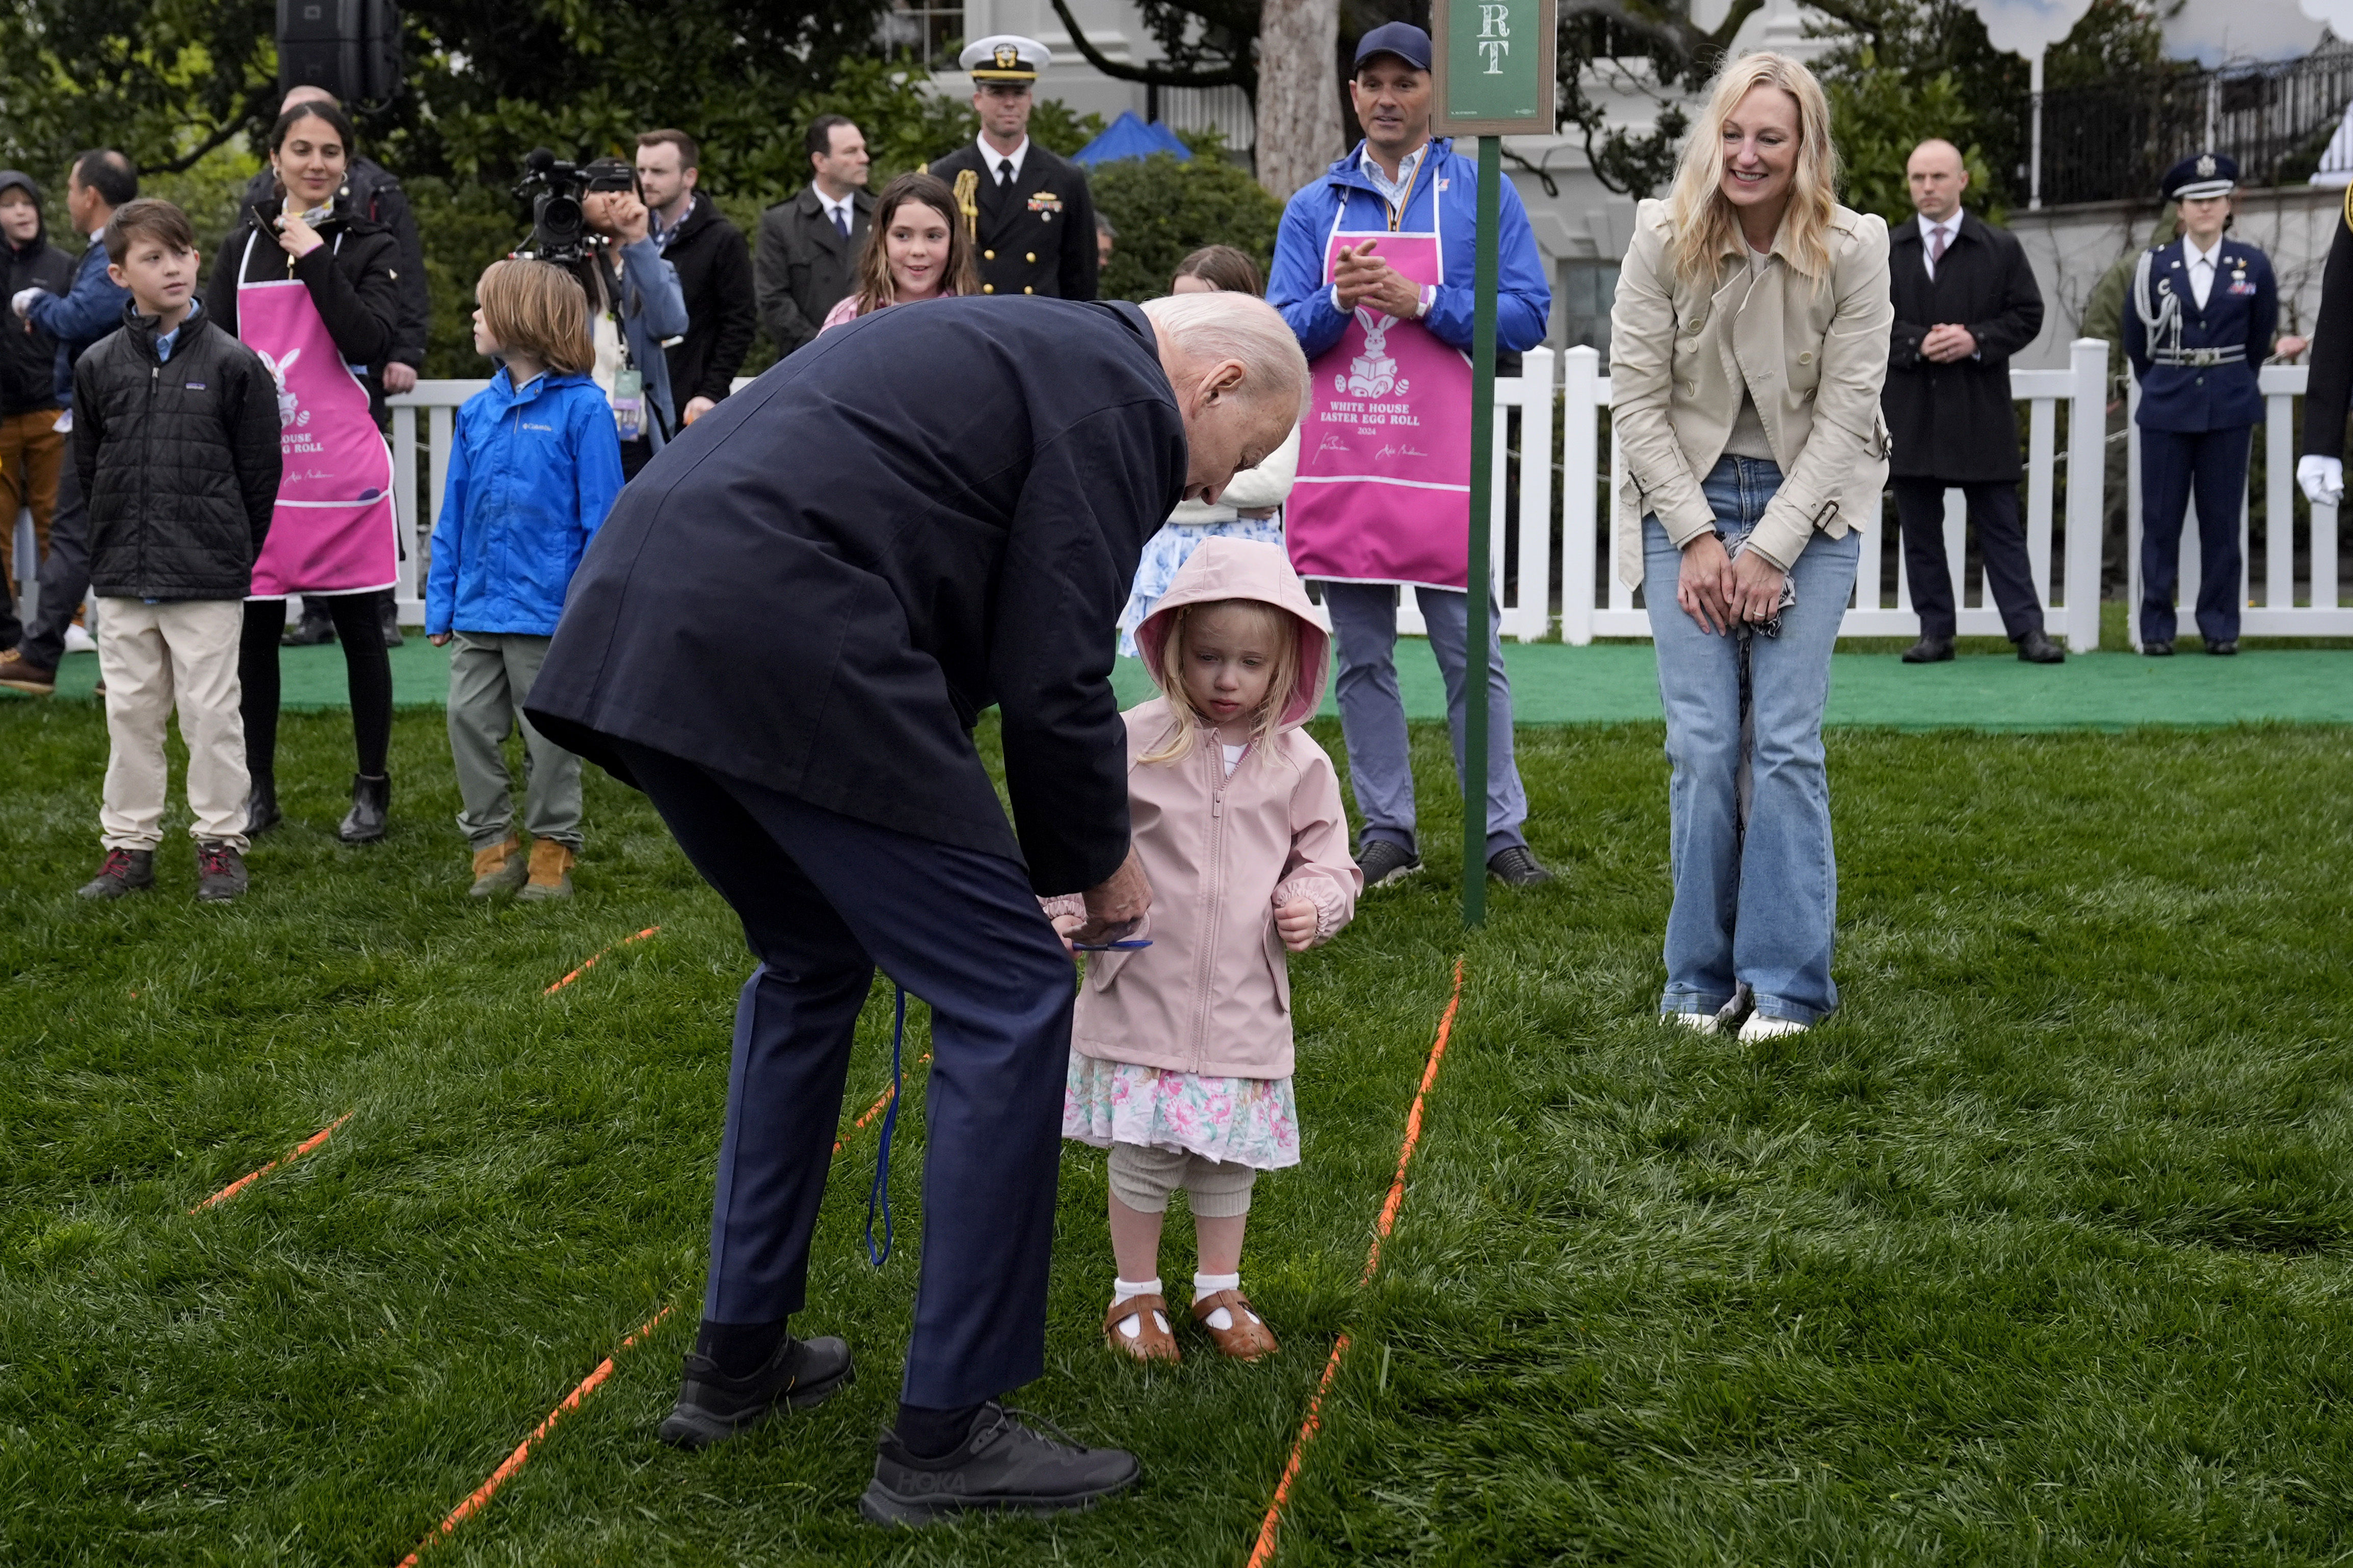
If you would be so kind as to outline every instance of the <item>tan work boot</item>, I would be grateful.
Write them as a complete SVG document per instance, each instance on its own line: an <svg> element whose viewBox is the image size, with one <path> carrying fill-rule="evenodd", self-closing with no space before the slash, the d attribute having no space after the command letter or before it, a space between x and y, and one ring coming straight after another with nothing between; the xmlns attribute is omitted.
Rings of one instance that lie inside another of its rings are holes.
<svg viewBox="0 0 2353 1568"><path fill-rule="evenodd" d="M528 879L517 896L519 901L540 901L570 898L574 892L570 871L576 859L574 851L551 840L536 838L533 844L529 862Z"/></svg>
<svg viewBox="0 0 2353 1568"><path fill-rule="evenodd" d="M520 837L511 833L503 843L475 851L473 857L474 879L469 896L477 899L487 899L501 893L513 891L522 884L527 868L520 853Z"/></svg>

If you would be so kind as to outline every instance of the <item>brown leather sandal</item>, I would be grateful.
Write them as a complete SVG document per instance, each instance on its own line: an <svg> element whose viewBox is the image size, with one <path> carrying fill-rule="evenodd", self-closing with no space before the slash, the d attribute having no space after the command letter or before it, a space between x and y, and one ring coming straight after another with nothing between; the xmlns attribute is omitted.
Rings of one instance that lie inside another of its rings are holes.
<svg viewBox="0 0 2353 1568"><path fill-rule="evenodd" d="M1122 1299L1108 1309L1104 1322L1105 1339L1113 1349L1136 1361L1176 1363L1181 1359L1179 1349L1166 1323L1168 1308L1165 1297L1155 1293ZM1119 1325L1129 1317L1136 1317L1140 1332L1132 1340L1121 1331Z"/></svg>
<svg viewBox="0 0 2353 1568"><path fill-rule="evenodd" d="M1240 1289L1220 1289L1193 1304L1193 1317L1209 1335L1220 1352L1230 1359L1252 1361L1275 1352L1279 1348L1277 1341ZM1211 1325L1208 1320L1221 1306L1229 1311L1231 1326L1221 1330Z"/></svg>

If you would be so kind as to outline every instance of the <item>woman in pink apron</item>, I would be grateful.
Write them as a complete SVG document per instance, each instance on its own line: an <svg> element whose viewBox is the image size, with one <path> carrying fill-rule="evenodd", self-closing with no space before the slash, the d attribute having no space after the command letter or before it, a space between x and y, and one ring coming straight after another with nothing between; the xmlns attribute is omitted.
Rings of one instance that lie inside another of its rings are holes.
<svg viewBox="0 0 2353 1568"><path fill-rule="evenodd" d="M389 806L387 759L392 708L391 669L380 629L381 607L397 580L397 544L380 374L391 351L397 306L396 247L390 230L351 214L343 184L354 149L352 126L333 104L311 100L281 114L269 141L278 199L253 206L220 249L205 304L216 321L258 352L276 380L285 464L278 502L248 600L239 664L247 749L253 782L248 833L258 836L278 822L274 759L280 698L279 650L290 593L327 607L344 654L357 753L352 807L338 833L346 844L381 839Z"/></svg>

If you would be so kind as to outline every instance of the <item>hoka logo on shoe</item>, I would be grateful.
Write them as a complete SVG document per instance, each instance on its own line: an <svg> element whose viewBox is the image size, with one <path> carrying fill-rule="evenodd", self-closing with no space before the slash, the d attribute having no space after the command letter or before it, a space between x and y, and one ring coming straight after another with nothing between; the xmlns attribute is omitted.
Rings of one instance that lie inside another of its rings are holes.
<svg viewBox="0 0 2353 1568"><path fill-rule="evenodd" d="M960 1471L930 1472L908 1471L907 1478L910 1490L918 1493L965 1493L969 1489L967 1478Z"/></svg>

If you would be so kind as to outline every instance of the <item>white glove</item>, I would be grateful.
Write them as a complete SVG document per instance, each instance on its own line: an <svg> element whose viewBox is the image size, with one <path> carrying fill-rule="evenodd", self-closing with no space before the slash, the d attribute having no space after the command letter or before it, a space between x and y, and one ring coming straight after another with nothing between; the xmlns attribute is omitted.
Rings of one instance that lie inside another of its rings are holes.
<svg viewBox="0 0 2353 1568"><path fill-rule="evenodd" d="M36 285L18 290L11 299L11 307L13 313L20 317L26 314L29 304L34 299L50 293L46 288Z"/></svg>
<svg viewBox="0 0 2353 1568"><path fill-rule="evenodd" d="M2309 500L2316 505L2337 506L2344 495L2344 468L2341 458L2308 454L2299 459L2296 474L2297 481Z"/></svg>

